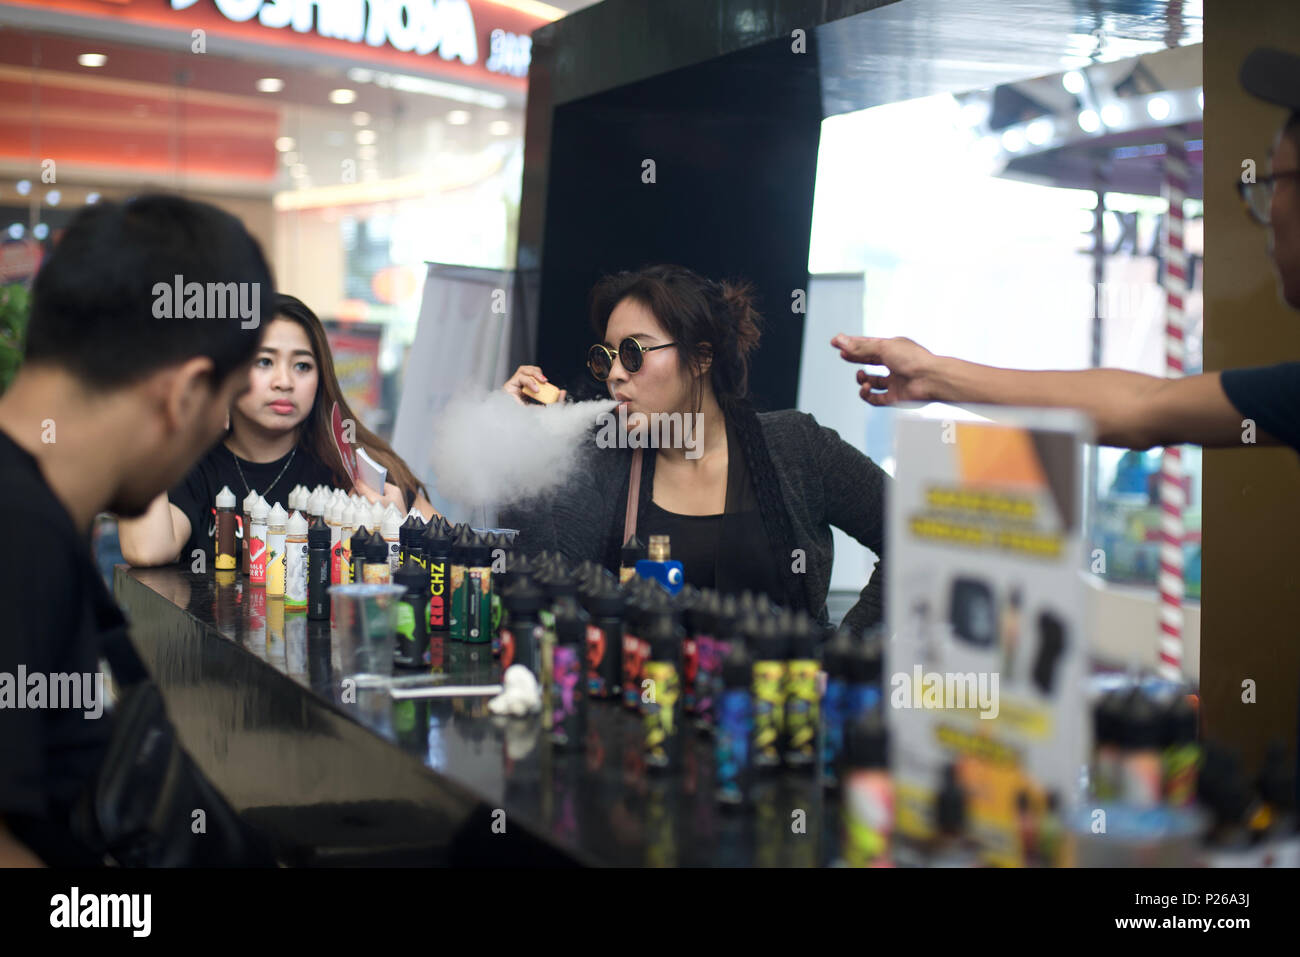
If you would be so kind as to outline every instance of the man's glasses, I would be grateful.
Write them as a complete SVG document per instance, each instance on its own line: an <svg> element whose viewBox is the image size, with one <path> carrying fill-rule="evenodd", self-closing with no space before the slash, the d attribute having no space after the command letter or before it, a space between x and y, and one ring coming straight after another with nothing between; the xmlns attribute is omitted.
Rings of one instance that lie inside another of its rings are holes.
<svg viewBox="0 0 1300 957"><path fill-rule="evenodd" d="M1300 177L1300 170L1293 171L1275 172L1271 175L1259 178L1254 182L1237 182L1237 188L1251 216L1261 225L1269 225L1271 203L1277 179Z"/></svg>
<svg viewBox="0 0 1300 957"><path fill-rule="evenodd" d="M617 352L602 344L595 344L589 349L587 363L589 370L598 381L606 381L611 372L614 360L616 356L629 374L635 374L642 368L645 353L673 346L677 343L669 343L645 348L635 338L629 337L621 340Z"/></svg>

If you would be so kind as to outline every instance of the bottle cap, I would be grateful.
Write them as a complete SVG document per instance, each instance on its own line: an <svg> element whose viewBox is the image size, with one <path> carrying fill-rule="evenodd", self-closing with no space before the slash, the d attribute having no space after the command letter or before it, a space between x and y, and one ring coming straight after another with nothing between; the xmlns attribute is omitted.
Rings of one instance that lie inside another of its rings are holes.
<svg viewBox="0 0 1300 957"><path fill-rule="evenodd" d="M369 529L366 526L362 525L357 527L351 536L349 546L354 559L358 556L358 552L365 554L362 550L366 548L370 535Z"/></svg>
<svg viewBox="0 0 1300 957"><path fill-rule="evenodd" d="M545 597L541 589L529 577L523 577L502 593L502 602L507 612L513 617L521 617L534 618L543 605Z"/></svg>
<svg viewBox="0 0 1300 957"><path fill-rule="evenodd" d="M372 531L366 544L367 550L367 562L387 563L388 559L389 545L380 532Z"/></svg>
<svg viewBox="0 0 1300 957"><path fill-rule="evenodd" d="M291 536L302 537L306 535L308 527L307 520L300 511L295 510L289 518L286 527L287 534Z"/></svg>
<svg viewBox="0 0 1300 957"><path fill-rule="evenodd" d="M724 686L730 688L747 688L751 686L753 670L752 663L743 643L734 641L722 665L722 678Z"/></svg>
<svg viewBox="0 0 1300 957"><path fill-rule="evenodd" d="M319 487L312 492L308 498L307 507L308 512L313 515L322 515L328 503L328 498L323 490Z"/></svg>
<svg viewBox="0 0 1300 957"><path fill-rule="evenodd" d="M259 495L254 489L250 491L242 504L244 513L251 516L254 506L259 499Z"/></svg>
<svg viewBox="0 0 1300 957"><path fill-rule="evenodd" d="M227 486L223 486L216 496L215 504L217 508L234 508L236 504L236 498L234 494Z"/></svg>
<svg viewBox="0 0 1300 957"><path fill-rule="evenodd" d="M561 644L576 644L585 645L587 620L576 600L570 597L565 597L554 605L556 638L557 642Z"/></svg>
<svg viewBox="0 0 1300 957"><path fill-rule="evenodd" d="M329 548L331 541L331 530L322 517L318 515L312 517L307 529L307 536L309 549L324 548Z"/></svg>
<svg viewBox="0 0 1300 957"><path fill-rule="evenodd" d="M623 567L634 567L636 562L646 557L646 549L644 543L634 535L622 545L620 562Z"/></svg>
<svg viewBox="0 0 1300 957"><path fill-rule="evenodd" d="M942 836L955 836L963 833L966 827L967 807L967 800L965 791L958 780L956 766L950 763L945 766L943 772L943 782L936 799L936 828Z"/></svg>
<svg viewBox="0 0 1300 957"><path fill-rule="evenodd" d="M790 660L814 660L818 659L819 643L819 637L814 631L812 622L807 615L799 613L791 615L788 625L788 655Z"/></svg>
<svg viewBox="0 0 1300 957"><path fill-rule="evenodd" d="M1158 747L1160 743L1161 729L1161 714L1150 697L1139 689L1135 689L1128 697L1127 705L1121 730L1121 743L1131 749L1145 749Z"/></svg>
<svg viewBox="0 0 1300 957"><path fill-rule="evenodd" d="M824 656L824 668L829 678L835 678L846 679L849 674L851 661L854 655L856 639L854 634L850 629L840 628L826 646Z"/></svg>
<svg viewBox="0 0 1300 957"><path fill-rule="evenodd" d="M847 763L850 767L865 768L880 768L887 767L889 758L889 745L887 729L882 716L876 710L868 710L849 726L846 737L845 752Z"/></svg>
<svg viewBox="0 0 1300 957"><path fill-rule="evenodd" d="M342 514L343 519L342 524L344 528L356 530L360 524L359 514L355 504L349 500L343 509Z"/></svg>
<svg viewBox="0 0 1300 957"><path fill-rule="evenodd" d="M854 653L849 664L849 680L856 684L879 684L883 676L883 643L879 633L874 631L855 641Z"/></svg>
<svg viewBox="0 0 1300 957"><path fill-rule="evenodd" d="M287 523L289 516L285 509L278 502L269 510L268 519L268 526L281 527Z"/></svg>
<svg viewBox="0 0 1300 957"><path fill-rule="evenodd" d="M671 609L660 608L651 612L641 637L649 643L651 659L661 661L677 661L681 654L682 636L675 622Z"/></svg>
<svg viewBox="0 0 1300 957"><path fill-rule="evenodd" d="M392 575L393 583L405 588L407 595L413 596L418 600L428 593L430 582L428 572L408 558Z"/></svg>
<svg viewBox="0 0 1300 957"><path fill-rule="evenodd" d="M374 529L381 529L384 520L386 511L384 503L377 501L369 504L369 513L370 527Z"/></svg>
<svg viewBox="0 0 1300 957"><path fill-rule="evenodd" d="M399 531L401 523L401 515L396 508L390 505L384 512L381 528L382 537L386 539L399 539Z"/></svg>
<svg viewBox="0 0 1300 957"><path fill-rule="evenodd" d="M268 520L270 510L266 501L259 496L249 513L251 521L260 524L266 524Z"/></svg>

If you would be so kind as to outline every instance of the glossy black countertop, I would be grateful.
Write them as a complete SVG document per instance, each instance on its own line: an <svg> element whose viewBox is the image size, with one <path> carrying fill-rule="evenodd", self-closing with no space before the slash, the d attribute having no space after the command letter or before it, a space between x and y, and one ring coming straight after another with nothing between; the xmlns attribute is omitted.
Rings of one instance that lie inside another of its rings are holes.
<svg viewBox="0 0 1300 957"><path fill-rule="evenodd" d="M823 866L838 855L838 805L807 772L784 770L756 783L750 806L737 810L714 801L712 740L686 727L677 769L647 769L642 758L642 721L617 703L588 699L585 747L571 752L552 746L539 718L505 718L488 714L485 696L394 700L387 688L345 687L329 622L284 613L283 603L238 575L230 585L174 568L136 569L118 566L114 590L132 622L132 635L161 688L187 747L236 807L289 843L300 845L302 863L452 863L589 864L623 866ZM501 675L488 646L448 645L447 685L498 684Z"/></svg>

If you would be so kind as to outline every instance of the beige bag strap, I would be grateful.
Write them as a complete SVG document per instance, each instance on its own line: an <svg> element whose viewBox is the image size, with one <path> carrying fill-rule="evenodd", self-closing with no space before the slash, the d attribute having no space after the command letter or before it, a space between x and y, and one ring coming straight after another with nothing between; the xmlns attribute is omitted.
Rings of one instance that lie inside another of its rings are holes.
<svg viewBox="0 0 1300 957"><path fill-rule="evenodd" d="M623 538L619 545L625 544L635 534L639 505L639 494L642 471L643 449L637 447L633 453L629 478L629 485L625 516L625 526Z"/></svg>

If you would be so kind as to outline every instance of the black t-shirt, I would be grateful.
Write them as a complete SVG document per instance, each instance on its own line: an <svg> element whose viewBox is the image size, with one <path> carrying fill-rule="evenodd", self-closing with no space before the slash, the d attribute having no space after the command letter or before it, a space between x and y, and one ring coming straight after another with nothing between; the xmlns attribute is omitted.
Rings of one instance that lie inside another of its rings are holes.
<svg viewBox="0 0 1300 957"><path fill-rule="evenodd" d="M71 809L103 760L111 732L111 719L102 696L107 692L99 663L102 635L126 624L107 591L91 556L89 544L47 484L35 460L0 431L0 523L13 544L0 560L0 606L5 620L0 625L0 815L18 839L51 866L92 866L101 862L73 839L67 825ZM73 699L67 680L50 676L71 676L98 701L100 716L85 698ZM46 696L46 708L17 707L16 693L32 705L42 682ZM25 688L18 685L19 675L25 676ZM55 701L54 685L63 687Z"/></svg>
<svg viewBox="0 0 1300 957"><path fill-rule="evenodd" d="M779 602L783 599L782 579L775 565L763 525L752 480L738 439L728 427L728 475L724 513L706 516L683 515L667 511L652 501L643 518L638 521L638 534L647 542L650 535L669 535L672 558L682 562L684 581L700 589L709 588L731 595L746 590L765 594Z"/></svg>
<svg viewBox="0 0 1300 957"><path fill-rule="evenodd" d="M287 496L294 487L302 485L312 489L320 483L333 488L337 481L330 470L302 445L273 462L255 463L237 457L220 441L207 452L178 485L168 492L169 501L180 509L190 521L190 535L177 561L184 566L192 563L194 549L200 549L205 553L206 569L214 568L213 540L215 528L215 498L224 485L235 494L237 512L242 512L242 505L250 490L257 490L272 506L277 503L287 509Z"/></svg>
<svg viewBox="0 0 1300 957"><path fill-rule="evenodd" d="M1300 453L1300 362L1290 362L1271 366L1223 371L1220 376L1224 392L1243 417L1254 421L1258 429L1271 435Z"/></svg>

